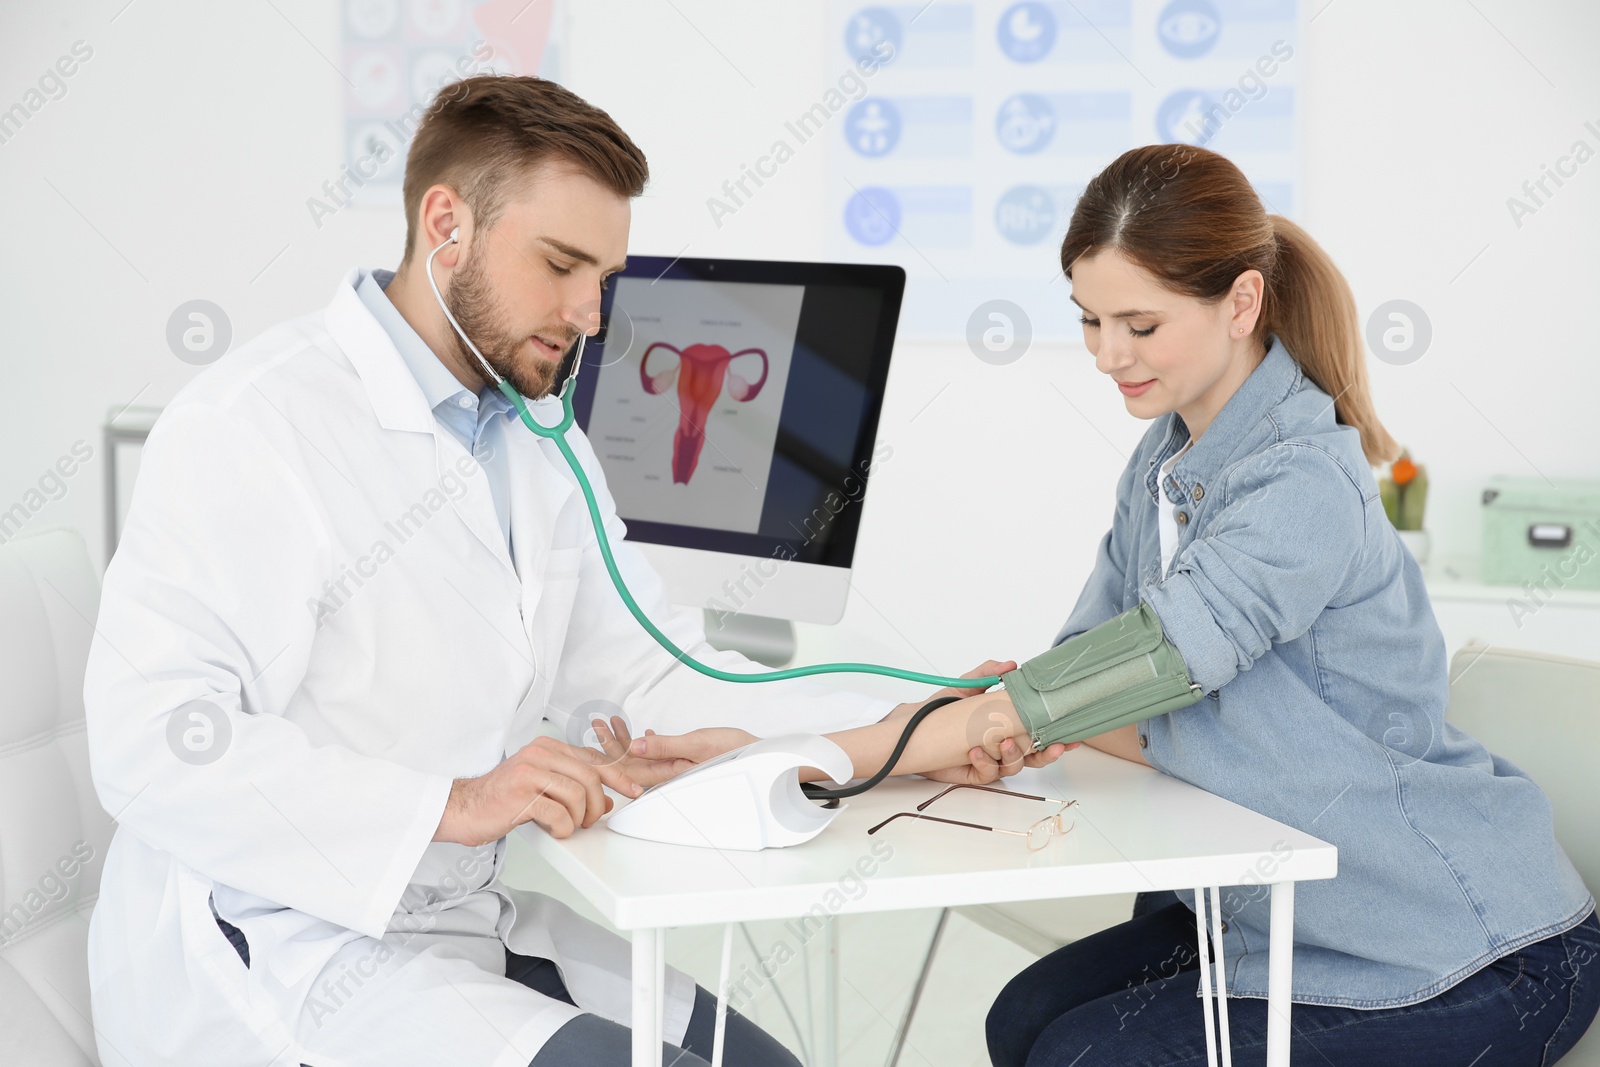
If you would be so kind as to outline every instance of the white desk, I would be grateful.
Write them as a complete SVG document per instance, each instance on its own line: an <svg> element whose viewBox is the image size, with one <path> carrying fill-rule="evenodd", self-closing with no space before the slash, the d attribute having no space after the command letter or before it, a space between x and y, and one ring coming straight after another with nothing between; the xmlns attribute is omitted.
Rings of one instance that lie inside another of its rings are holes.
<svg viewBox="0 0 1600 1067"><path fill-rule="evenodd" d="M1253 872L1263 857L1272 857L1268 1067L1288 1065L1294 881L1334 878L1338 866L1335 846L1145 767L1082 747L1045 770L1026 770L1002 784L1013 790L1078 800L1074 833L1030 854L1019 838L909 819L897 820L871 838L865 830L898 811L910 811L944 787L922 778L896 778L853 800L829 828L804 846L747 853L672 846L626 838L598 827L559 841L539 832L527 835L536 852L619 929L633 933L634 1067L656 1063L660 1054L662 945L664 928L800 917L823 901L832 915L1160 890L1221 887L1265 881ZM854 900L838 892L840 880L881 840L893 848ZM943 808L970 789L940 800L927 814L950 814Z"/></svg>
<svg viewBox="0 0 1600 1067"><path fill-rule="evenodd" d="M1600 643L1600 591L1553 586L1533 600L1520 586L1489 585L1482 582L1477 557L1431 557L1423 569L1429 596L1449 654L1473 640L1502 647L1539 651L1581 658L1593 658Z"/></svg>

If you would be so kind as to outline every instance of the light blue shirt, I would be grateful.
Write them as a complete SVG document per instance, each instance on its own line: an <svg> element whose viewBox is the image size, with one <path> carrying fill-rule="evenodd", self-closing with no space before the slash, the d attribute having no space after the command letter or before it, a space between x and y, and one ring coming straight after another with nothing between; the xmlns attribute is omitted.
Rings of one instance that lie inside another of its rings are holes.
<svg viewBox="0 0 1600 1067"><path fill-rule="evenodd" d="M477 459L486 474L500 527L510 553L509 493L504 441L509 419L517 417L512 406L492 383L476 395L462 385L400 313L384 292L394 277L393 271L381 269L363 272L356 286L356 293L384 329L418 383L438 422Z"/></svg>
<svg viewBox="0 0 1600 1067"><path fill-rule="evenodd" d="M1154 420L1121 476L1112 528L1101 541L1092 573L1055 644L1147 601L1206 698L1137 724L1143 755L1153 767L1338 846L1338 876L1296 886L1292 1000L1365 1009L1401 1006L1429 998L1522 946L1577 926L1595 906L1593 898L1555 838L1550 802L1529 776L1445 720L1449 692L1447 651L1418 566L1387 519L1356 429L1337 423L1334 405L1275 336L1264 359L1169 473L1161 467L1190 440L1176 412ZM1222 895L1228 991L1263 998L1267 991L1270 870L1249 869ZM1172 505L1178 533L1175 554L1164 573L1158 535L1159 493ZM1192 891L1178 896L1193 909Z"/></svg>

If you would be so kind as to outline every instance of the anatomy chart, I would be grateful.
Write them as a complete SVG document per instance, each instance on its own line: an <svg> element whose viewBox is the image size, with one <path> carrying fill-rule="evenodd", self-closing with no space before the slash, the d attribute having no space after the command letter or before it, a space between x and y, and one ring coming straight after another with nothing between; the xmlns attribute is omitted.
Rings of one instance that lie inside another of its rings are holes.
<svg viewBox="0 0 1600 1067"><path fill-rule="evenodd" d="M562 81L565 44L566 0L341 0L342 50L339 59L345 118L343 164L307 206L317 224L348 205L399 204L405 155L418 124L437 94L455 82L480 73L531 74Z"/></svg>
<svg viewBox="0 0 1600 1067"><path fill-rule="evenodd" d="M599 368L587 435L606 467L608 484L623 518L753 533L758 532L804 293L804 286L620 277L614 280L616 290L609 321L605 365Z"/></svg>
<svg viewBox="0 0 1600 1067"><path fill-rule="evenodd" d="M825 77L832 86L845 74L870 70L790 123L812 135L825 128L828 148L826 210L827 256L838 260L899 263L908 271L901 335L960 337L976 307L996 297L1014 301L1030 316L1033 337L1077 339L1081 333L1056 259L1071 213L1087 181L1128 148L1149 144L1199 145L1231 158L1253 183L1268 212L1300 216L1301 0L942 0L938 3L830 0Z"/></svg>

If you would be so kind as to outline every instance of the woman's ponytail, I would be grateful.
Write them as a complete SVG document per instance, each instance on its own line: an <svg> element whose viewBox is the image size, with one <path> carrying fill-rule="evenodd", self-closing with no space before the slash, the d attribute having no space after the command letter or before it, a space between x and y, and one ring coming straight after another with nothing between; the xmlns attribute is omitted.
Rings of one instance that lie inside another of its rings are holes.
<svg viewBox="0 0 1600 1067"><path fill-rule="evenodd" d="M1377 466L1394 460L1401 448L1378 420L1368 388L1364 345L1354 298L1348 282L1319 244L1304 229L1282 215L1268 215L1274 231L1276 261L1267 286L1262 321L1258 328L1277 335L1316 385L1333 398L1338 422L1358 429L1369 465Z"/></svg>

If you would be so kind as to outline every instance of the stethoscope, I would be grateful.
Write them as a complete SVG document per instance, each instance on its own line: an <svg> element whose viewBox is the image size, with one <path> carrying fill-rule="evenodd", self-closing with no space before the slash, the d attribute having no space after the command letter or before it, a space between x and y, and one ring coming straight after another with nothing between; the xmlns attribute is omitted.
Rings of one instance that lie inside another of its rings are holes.
<svg viewBox="0 0 1600 1067"><path fill-rule="evenodd" d="M426 262L426 273L437 303L458 336L473 354L483 370L517 411L522 421L538 436L559 442L572 465L586 496L591 492L587 481L565 447L564 434L573 425L574 417L571 395L580 368L587 335L580 333L576 353L558 394L563 413L561 420L553 427L543 426L533 419L520 393L491 366L457 321L443 298L432 270L433 258L445 247L458 241L459 227L452 229L450 236L430 253ZM603 540L605 534L597 526L597 532Z"/></svg>
<svg viewBox="0 0 1600 1067"><path fill-rule="evenodd" d="M562 409L562 418L553 426L542 425L533 417L520 393L491 366L454 317L443 298L432 271L433 258L446 246L458 241L459 227L427 256L426 271L433 292L448 321L491 380L511 404L525 426L537 436L554 442L569 466L584 497L603 560L617 592L640 625L676 659L704 675L726 681L745 683L772 681L830 673L854 673L873 674L944 687L986 689L1000 682L1000 677L954 678L877 665L856 663L831 663L752 673L729 672L703 664L678 647L648 618L629 592L617 566L592 487L580 463L564 436L575 420L571 395L581 366L586 335L580 333L575 357L557 395ZM949 697L930 702L913 715L899 746L883 773L892 767L916 723L937 707L959 698ZM840 795L852 795L843 791L831 791Z"/></svg>

